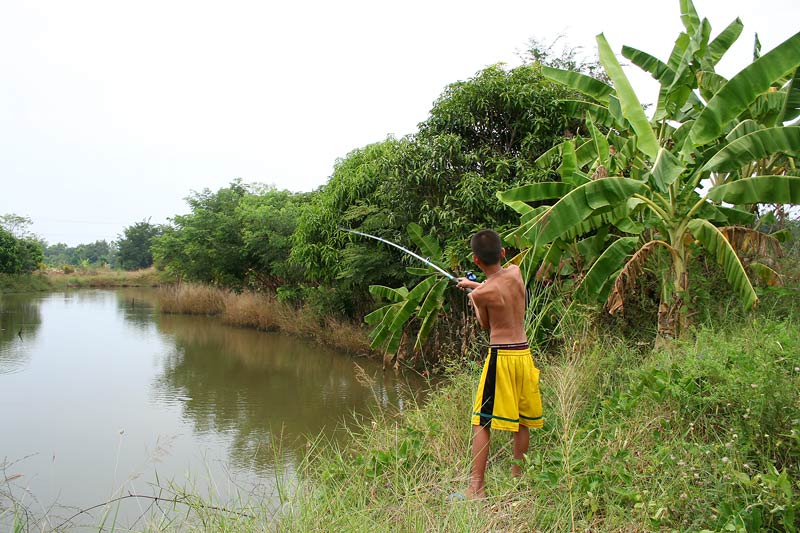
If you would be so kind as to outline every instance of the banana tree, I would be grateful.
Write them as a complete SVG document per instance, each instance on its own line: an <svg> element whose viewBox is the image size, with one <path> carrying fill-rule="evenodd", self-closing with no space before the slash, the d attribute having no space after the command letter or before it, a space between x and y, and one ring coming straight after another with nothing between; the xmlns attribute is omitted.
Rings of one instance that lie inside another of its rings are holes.
<svg viewBox="0 0 800 533"><path fill-rule="evenodd" d="M530 267L560 269L588 250L578 293L605 301L610 313L622 312L625 298L641 274L647 259L662 249L670 268L662 275L658 322L659 335L664 339L678 335L685 323L684 308L689 287L688 265L697 244L719 263L729 283L747 307L756 305L757 296L734 246L745 241L759 244L762 249L775 245L774 238L747 228L756 218L745 205L767 203L800 204L800 177L787 175L800 151L800 127L789 123L800 115L799 88L795 82L800 61L800 33L794 35L726 81L713 68L741 33L742 24L737 18L712 41L709 20L699 18L691 0L679 0L684 27L666 63L632 47L623 47L623 55L660 82L659 96L653 114L649 118L603 34L597 36L600 60L613 86L577 73L544 67L545 75L580 92L586 100L565 102L567 110L585 119L585 134L562 143L540 157L539 163L546 166L559 157L561 182L527 185L498 194L499 199L521 213L520 226L507 237L527 246L519 260ZM730 237L746 233L747 240Z"/></svg>
<svg viewBox="0 0 800 533"><path fill-rule="evenodd" d="M387 356L398 353L406 326L413 318L419 322L414 347L415 352L421 350L437 321L445 300L445 292L450 281L432 268L407 267L407 272L425 278L410 290L405 287L394 288L378 285L369 286L370 293L377 299L389 301L388 303L364 317L365 323L375 327L370 335L372 349L382 349ZM443 264L443 254L438 242L432 237L424 234L422 229L418 224L412 223L406 227L410 238L430 261L439 265Z"/></svg>

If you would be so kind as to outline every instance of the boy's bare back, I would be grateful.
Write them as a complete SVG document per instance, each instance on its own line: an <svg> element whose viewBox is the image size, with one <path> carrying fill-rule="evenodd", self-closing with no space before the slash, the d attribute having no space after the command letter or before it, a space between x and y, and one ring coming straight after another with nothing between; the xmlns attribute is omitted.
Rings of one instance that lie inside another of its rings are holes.
<svg viewBox="0 0 800 533"><path fill-rule="evenodd" d="M492 345L523 343L527 342L524 328L525 298L525 289L520 270L518 266L512 264L489 275L484 283L474 289L470 296L476 309L481 327L490 329L490 341Z"/></svg>

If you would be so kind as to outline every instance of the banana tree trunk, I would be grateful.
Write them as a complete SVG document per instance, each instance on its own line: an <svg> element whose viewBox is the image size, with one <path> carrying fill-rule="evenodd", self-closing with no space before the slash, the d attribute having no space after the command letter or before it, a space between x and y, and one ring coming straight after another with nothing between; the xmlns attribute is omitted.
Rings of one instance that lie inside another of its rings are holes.
<svg viewBox="0 0 800 533"><path fill-rule="evenodd" d="M672 246L677 250L672 256L672 264L667 278L662 285L661 298L658 311L658 340L662 342L677 338L685 328L687 319L686 314L685 303L688 297L688 275L686 251L684 245Z"/></svg>

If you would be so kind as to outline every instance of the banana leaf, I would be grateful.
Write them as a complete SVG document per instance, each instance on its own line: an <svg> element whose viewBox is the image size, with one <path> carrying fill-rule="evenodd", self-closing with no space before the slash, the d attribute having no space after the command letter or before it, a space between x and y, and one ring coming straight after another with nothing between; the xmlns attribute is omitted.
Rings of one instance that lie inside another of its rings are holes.
<svg viewBox="0 0 800 533"><path fill-rule="evenodd" d="M633 252L638 242L638 237L623 237L615 241L605 249L586 274L576 291L591 301L605 300L610 289L609 281L614 278L614 274L618 272L625 264L629 255Z"/></svg>
<svg viewBox="0 0 800 533"><path fill-rule="evenodd" d="M688 34L690 34L696 31L701 22L698 14L691 0L680 0L681 18L683 24L686 29Z"/></svg>
<svg viewBox="0 0 800 533"><path fill-rule="evenodd" d="M383 298L391 302L398 302L404 300L408 296L408 291L404 286L397 289L392 288L380 285L371 285L369 288L369 292L375 297Z"/></svg>
<svg viewBox="0 0 800 533"><path fill-rule="evenodd" d="M615 177L590 182L576 188L558 201L541 217L531 229L531 235L525 235L532 242L548 243L560 236L564 235L593 215L601 215L597 210L611 206L621 208L626 212L623 216L627 216L627 200L634 194L644 189L645 185L641 182L627 178L619 178Z"/></svg>
<svg viewBox="0 0 800 533"><path fill-rule="evenodd" d="M726 278L736 293L742 300L746 308L751 308L755 306L758 299L745 270L740 260L728 241L718 229L706 220L694 219L688 223L688 229L704 248L717 262L722 268Z"/></svg>
<svg viewBox="0 0 800 533"><path fill-rule="evenodd" d="M578 146L575 150L576 168L580 168L591 163L596 157L593 141L591 139Z"/></svg>
<svg viewBox="0 0 800 533"><path fill-rule="evenodd" d="M512 201L503 202L515 211L521 215L527 214L533 210L533 208L525 202L512 200Z"/></svg>
<svg viewBox="0 0 800 533"><path fill-rule="evenodd" d="M677 158L665 148L660 149L651 173L657 189L662 192L666 192L671 184L686 170L686 166Z"/></svg>
<svg viewBox="0 0 800 533"><path fill-rule="evenodd" d="M441 249L436 239L429 235L425 235L421 227L417 224L412 222L407 225L407 232L412 240L422 252L422 254L428 257L431 261L435 262L441 259Z"/></svg>
<svg viewBox="0 0 800 533"><path fill-rule="evenodd" d="M622 51L622 55L636 65L650 74L655 80L661 82L664 86L672 83L675 73L669 66L650 54L629 46L623 46Z"/></svg>
<svg viewBox="0 0 800 533"><path fill-rule="evenodd" d="M637 97L632 87L603 34L601 33L596 37L598 45L600 60L609 76L614 83L616 94L620 101L624 117L631 125L637 136L639 149L650 158L655 159L659 148L657 139Z"/></svg>
<svg viewBox="0 0 800 533"><path fill-rule="evenodd" d="M599 102L605 103L608 99L608 95L615 91L612 87L592 77L573 71L564 70L543 66L542 69L542 74L546 77L552 80L563 84Z"/></svg>
<svg viewBox="0 0 800 533"><path fill-rule="evenodd" d="M760 124L751 119L745 119L738 124L727 134L725 138L729 143L739 138L759 130L764 129L763 125Z"/></svg>
<svg viewBox="0 0 800 533"><path fill-rule="evenodd" d="M611 315L624 311L624 304L626 296L630 293L636 285L639 278L643 273L645 265L650 256L654 254L659 247L665 247L673 256L677 253L673 248L664 241L656 240L652 240L641 246L615 277L612 288L606 302L606 307Z"/></svg>
<svg viewBox="0 0 800 533"><path fill-rule="evenodd" d="M711 60L712 65L716 65L721 58L727 51L730 47L740 36L743 28L743 22L737 17L734 21L729 24L714 40L709 43L708 50L708 54Z"/></svg>
<svg viewBox="0 0 800 533"><path fill-rule="evenodd" d="M557 198L561 198L575 188L568 184L560 182L543 182L524 185L520 187L497 193L497 198L508 205L512 202L516 201L525 202L533 202Z"/></svg>
<svg viewBox="0 0 800 533"><path fill-rule="evenodd" d="M782 280L780 274L765 264L758 262L752 262L748 267L751 273L764 285L771 287L782 285Z"/></svg>
<svg viewBox="0 0 800 533"><path fill-rule="evenodd" d="M724 216L726 223L738 225L750 225L754 223L756 218L755 214L749 211L745 211L734 208L723 206L714 206L716 210Z"/></svg>
<svg viewBox="0 0 800 533"><path fill-rule="evenodd" d="M418 332L414 347L415 350L419 351L427 339L432 329L435 324L444 299L444 294L448 284L448 280L444 279L436 283L426 297L418 313L422 323Z"/></svg>
<svg viewBox="0 0 800 533"><path fill-rule="evenodd" d="M756 176L716 186L709 190L707 198L714 201L740 205L745 204L770 203L793 204L800 204L800 177L792 176Z"/></svg>
<svg viewBox="0 0 800 533"><path fill-rule="evenodd" d="M424 267L406 267L405 271L412 275L419 276L424 276L426 277L431 275L435 275L438 273L432 268L428 267L422 268Z"/></svg>
<svg viewBox="0 0 800 533"><path fill-rule="evenodd" d="M642 233L646 229L645 225L639 222L633 220L629 217L625 217L614 223L614 225L620 230L626 233L634 235L638 235Z"/></svg>
<svg viewBox="0 0 800 533"><path fill-rule="evenodd" d="M776 121L784 109L786 98L786 93L778 91L770 91L759 95L749 107L748 112L750 116L758 122L769 127L782 125Z"/></svg>
<svg viewBox="0 0 800 533"><path fill-rule="evenodd" d="M402 340L403 332L402 328L394 331L386 345L385 352L388 354L396 354L399 348L400 344Z"/></svg>
<svg viewBox="0 0 800 533"><path fill-rule="evenodd" d="M784 103L784 107L776 122L779 124L786 122L792 121L800 115L800 67L795 69L794 73L784 89L786 96Z"/></svg>
<svg viewBox="0 0 800 533"><path fill-rule="evenodd" d="M374 325L381 322L391 307L397 304L391 304L382 307L368 314L364 318L364 322L370 325Z"/></svg>
<svg viewBox="0 0 800 533"><path fill-rule="evenodd" d="M757 161L777 153L783 153L792 157L800 157L800 127L778 127L758 130L736 139L728 144L718 152L703 166L702 171L734 171L749 163Z"/></svg>
<svg viewBox="0 0 800 533"><path fill-rule="evenodd" d="M432 276L425 279L418 284L409 292L407 297L403 304L399 309L389 328L394 331L402 329L404 325L412 315L423 298L437 281L436 277Z"/></svg>
<svg viewBox="0 0 800 533"><path fill-rule="evenodd" d="M712 71L701 71L697 73L698 84L698 88L702 97L706 100L710 100L728 80L722 76Z"/></svg>
<svg viewBox="0 0 800 533"><path fill-rule="evenodd" d="M561 146L562 162L558 170L563 181L570 179L575 172L577 171L578 167L576 153L574 143L570 141L565 141Z"/></svg>
<svg viewBox="0 0 800 533"><path fill-rule="evenodd" d="M608 140L606 138L597 128L591 118L592 117L587 117L586 124L589 130L598 160L601 165L608 169L609 165L609 159L610 153Z"/></svg>
<svg viewBox="0 0 800 533"><path fill-rule="evenodd" d="M692 146L700 146L711 142L717 138L731 121L743 111L761 94L768 90L773 82L800 65L800 56L797 52L800 47L800 33L797 33L746 67L727 82L714 96L696 120L690 135Z"/></svg>
<svg viewBox="0 0 800 533"><path fill-rule="evenodd" d="M606 107L593 103L580 100L561 100L560 102L563 106L564 113L569 116L581 119L588 115L592 116L595 121L607 127L613 127L617 125L614 118Z"/></svg>

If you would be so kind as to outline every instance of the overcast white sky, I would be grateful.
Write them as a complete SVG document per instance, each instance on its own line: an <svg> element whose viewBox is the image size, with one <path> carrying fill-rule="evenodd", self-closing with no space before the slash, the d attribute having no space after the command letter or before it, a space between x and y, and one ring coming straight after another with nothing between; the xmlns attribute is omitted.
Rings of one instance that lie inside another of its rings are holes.
<svg viewBox="0 0 800 533"><path fill-rule="evenodd" d="M15 213L33 218L33 231L50 242L74 244L118 237L124 227L149 217L158 223L188 210L184 198L193 190L218 189L238 177L296 191L309 191L327 182L336 159L369 143L414 132L446 85L470 77L485 66L498 62L518 65L518 53L532 36L547 42L563 32L566 42L594 52L594 36L603 31L617 53L625 43L666 59L680 28L678 0L557 1L415 0L396 2L338 0L323 2L112 0L1 1L0 6L0 213ZM729 75L745 66L751 58L754 31L758 32L765 52L800 30L800 4L794 0L773 0L765 10L763 1L694 0L700 15L710 18L715 35L738 15L746 28L720 71ZM656 92L645 76L632 76L635 86L653 100Z"/></svg>

